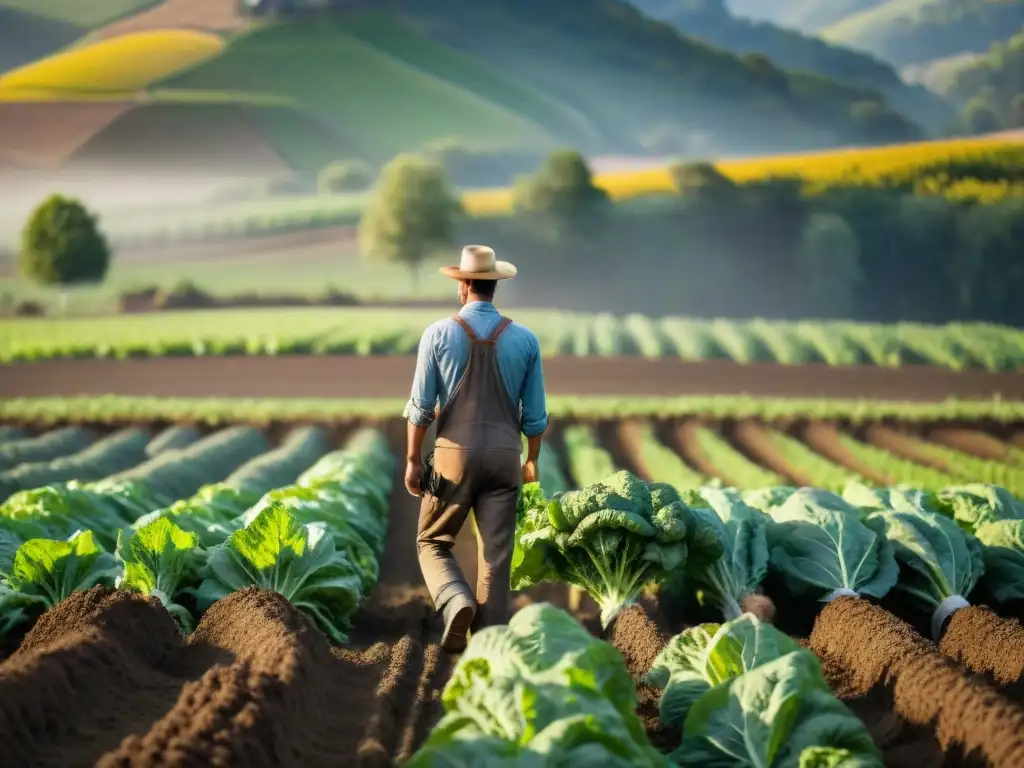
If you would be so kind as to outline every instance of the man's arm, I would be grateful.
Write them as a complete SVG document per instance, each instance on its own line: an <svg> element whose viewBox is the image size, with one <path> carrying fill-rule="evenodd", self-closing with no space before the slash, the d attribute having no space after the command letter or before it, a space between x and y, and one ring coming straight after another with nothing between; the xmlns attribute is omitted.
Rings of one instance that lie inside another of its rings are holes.
<svg viewBox="0 0 1024 768"><path fill-rule="evenodd" d="M422 474L421 454L423 441L427 430L435 416L435 409L438 393L438 371L433 346L433 335L430 328L423 335L419 345L411 395L403 414L408 421L405 482L408 492L417 496L422 495L419 485Z"/></svg>
<svg viewBox="0 0 1024 768"><path fill-rule="evenodd" d="M533 354L524 383L522 398L522 432L527 438L527 456L523 469L523 482L537 482L537 464L542 443L543 435L548 425L548 415L546 409L546 397L544 385L544 378L539 345L534 337L533 342Z"/></svg>

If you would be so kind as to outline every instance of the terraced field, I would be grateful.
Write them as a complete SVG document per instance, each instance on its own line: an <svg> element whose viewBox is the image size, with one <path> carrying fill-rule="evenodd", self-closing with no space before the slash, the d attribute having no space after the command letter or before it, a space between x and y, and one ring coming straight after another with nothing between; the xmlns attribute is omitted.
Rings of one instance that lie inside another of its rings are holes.
<svg viewBox="0 0 1024 768"><path fill-rule="evenodd" d="M398 465L404 429L400 420L337 422L321 427L282 422L260 429L239 425L177 426L137 420L129 423L51 427L25 421L0 428L0 480L32 474L32 483L64 481L77 472L88 483L61 508L15 494L0 507L0 535L59 537L89 526L96 550L113 551L123 525L136 532L139 553L146 552L142 531L169 520L185 538L164 546L247 558L243 535L262 535L276 497L293 517L296 553L314 541L304 524L320 521L349 560L348 598L340 600L315 587L302 595L272 575L274 567L264 562L239 582L219 583L221 571L189 572L146 599L156 584L136 574L162 568L122 543L105 561L78 582L84 590L39 597L22 555L0 570L28 604L0 601L5 660L0 661L0 720L20 726L0 730L0 749L19 765L170 764L181 760L243 762L247 765L386 765L411 758L423 744L447 707L440 697L459 660L440 651L438 625L420 581L414 551L416 500L402 492ZM928 613L900 596L873 601L842 596L826 606L792 594L771 567L762 592L774 605L774 625L800 639L816 655L829 685L890 766L1015 765L1024 757L1024 657L1019 632L1020 601L992 601L979 585L976 599L994 607L963 607L953 613L938 644L928 640ZM890 484L911 481L929 489L986 478L999 479L1020 498L1024 473L1024 419L992 414L975 422L770 418L697 418L558 421L541 457L542 485L548 493L597 482L619 468L682 488L724 483L745 489L805 483L841 491L847 480L871 476ZM617 662L636 683L636 711L650 744L664 752L679 744L679 728L658 716L658 691L646 676L671 634L714 616L710 609L652 591L602 631L596 603L562 582L528 588L516 598L519 609L544 601L560 607L618 650ZM471 583L475 580L475 547L468 525L455 550ZM123 576L136 592L109 589L122 561L142 570ZM554 620L544 610L523 613L520 622Z"/></svg>

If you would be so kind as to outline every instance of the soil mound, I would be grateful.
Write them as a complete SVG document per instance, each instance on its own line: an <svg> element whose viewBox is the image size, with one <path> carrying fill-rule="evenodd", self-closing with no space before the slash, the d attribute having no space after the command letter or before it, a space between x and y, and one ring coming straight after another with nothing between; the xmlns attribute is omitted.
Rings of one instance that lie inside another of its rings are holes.
<svg viewBox="0 0 1024 768"><path fill-rule="evenodd" d="M92 765L103 752L116 746L125 735L143 729L173 703L184 681L171 672L173 657L183 641L172 619L157 602L134 594L98 587L75 594L42 616L16 652L0 666L0 752L6 765L28 766L40 764Z"/></svg>
<svg viewBox="0 0 1024 768"><path fill-rule="evenodd" d="M832 602L821 611L811 634L809 645L833 674L832 683L842 699L865 699L876 696L890 705L893 713L913 725L933 729L939 745L945 753L944 765L982 765L1001 766L1024 765L1024 712L983 682L968 675L961 666L941 653L908 625L886 611L862 599L843 597Z"/></svg>
<svg viewBox="0 0 1024 768"><path fill-rule="evenodd" d="M1001 618L985 607L971 606L956 611L950 619L939 646L941 652L975 672L984 675L997 685L1003 688L1003 693L1014 700L1024 700L1024 629L1018 621Z"/></svg>
<svg viewBox="0 0 1024 768"><path fill-rule="evenodd" d="M250 766L302 766L337 765L359 740L368 711L372 710L378 672L373 663L360 665L334 656L326 639L282 595L252 587L229 595L212 606L188 641L190 655L219 660L198 679L185 685L173 707L145 733L130 736L99 762L100 766L214 764L229 763Z"/></svg>
<svg viewBox="0 0 1024 768"><path fill-rule="evenodd" d="M649 740L658 749L667 752L678 746L681 734L677 729L662 723L658 710L660 691L644 681L657 656L670 639L670 633L656 597L645 595L618 616L610 632L610 641L622 655L631 676L637 684L638 707L636 712L644 724Z"/></svg>

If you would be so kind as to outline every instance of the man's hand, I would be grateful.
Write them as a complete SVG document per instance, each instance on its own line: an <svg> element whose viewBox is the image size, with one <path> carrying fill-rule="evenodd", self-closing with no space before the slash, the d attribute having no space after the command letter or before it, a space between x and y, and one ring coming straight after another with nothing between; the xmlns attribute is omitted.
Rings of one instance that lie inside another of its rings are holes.
<svg viewBox="0 0 1024 768"><path fill-rule="evenodd" d="M405 485L408 492L412 495L420 498L423 494L420 486L423 473L423 468L421 462L409 460L407 463L405 474Z"/></svg>
<svg viewBox="0 0 1024 768"><path fill-rule="evenodd" d="M522 476L524 484L527 483L537 482L538 474L537 460L527 460L522 467Z"/></svg>

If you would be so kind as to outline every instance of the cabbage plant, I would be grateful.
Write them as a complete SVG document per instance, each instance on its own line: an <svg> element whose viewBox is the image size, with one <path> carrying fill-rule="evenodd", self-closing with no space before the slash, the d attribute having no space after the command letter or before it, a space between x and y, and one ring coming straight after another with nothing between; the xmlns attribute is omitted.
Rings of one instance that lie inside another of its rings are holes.
<svg viewBox="0 0 1024 768"><path fill-rule="evenodd" d="M281 504L272 504L263 510L244 528L233 533L225 542L210 550L203 571L204 580L196 592L198 607L201 613L217 600L245 587L254 586L278 592L309 617L334 642L340 644L347 640L346 630L362 596L358 570L342 551L337 550L325 523L299 524Z"/></svg>
<svg viewBox="0 0 1024 768"><path fill-rule="evenodd" d="M520 512L511 569L511 587L517 591L544 581L561 581L584 589L601 607L601 622L606 629L624 607L632 603L648 583L659 581L676 569L702 569L722 556L722 543L715 528L699 517L681 501L678 492L666 484L649 484L625 470L580 490L558 495L549 501L539 497L540 490L532 485L523 489L521 499L532 500L533 506Z"/></svg>
<svg viewBox="0 0 1024 768"><path fill-rule="evenodd" d="M643 725L636 714L636 688L617 649L592 635L567 613L547 603L530 605L514 615L507 626L491 626L473 634L441 696L445 713L419 750L406 765L412 768L439 768L475 765L489 766L575 768L579 766L664 767L668 761L647 742Z"/></svg>
<svg viewBox="0 0 1024 768"><path fill-rule="evenodd" d="M197 534L184 531L166 517L161 517L134 531L124 530L119 537L116 553L117 558L123 566L123 571L114 585L158 598L179 624L186 635L192 631L194 621L190 612L176 601L182 595L198 586L200 572L204 559Z"/></svg>

